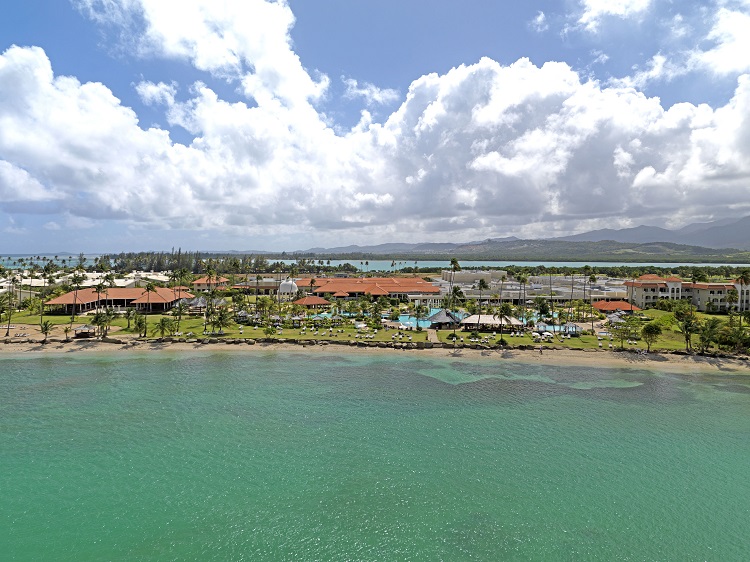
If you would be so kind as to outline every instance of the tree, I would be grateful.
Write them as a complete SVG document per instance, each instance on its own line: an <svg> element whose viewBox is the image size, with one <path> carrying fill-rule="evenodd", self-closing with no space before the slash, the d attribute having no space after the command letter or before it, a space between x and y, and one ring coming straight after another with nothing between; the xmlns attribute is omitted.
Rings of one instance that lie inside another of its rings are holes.
<svg viewBox="0 0 750 562"><path fill-rule="evenodd" d="M147 304L149 313L151 313L152 309L151 305L150 298L151 293L156 293L156 285L152 282L147 282L144 292L147 297ZM147 326L144 329L144 337L146 336L147 330ZM145 323L147 324L147 318ZM145 315L144 318L145 320Z"/></svg>
<svg viewBox="0 0 750 562"><path fill-rule="evenodd" d="M734 310L735 306L734 305L738 303L739 299L739 295L737 289L732 288L727 291L726 300L730 310Z"/></svg>
<svg viewBox="0 0 750 562"><path fill-rule="evenodd" d="M527 321L526 314L526 285L528 281L528 275L522 273L522 274L518 275L517 279L522 289L522 306L523 314L522 314L524 325L525 325Z"/></svg>
<svg viewBox="0 0 750 562"><path fill-rule="evenodd" d="M221 306L216 309L214 316L212 320L212 333L215 328L218 328L220 334L223 333L223 329L229 327L233 322L231 314L228 308L224 306Z"/></svg>
<svg viewBox="0 0 750 562"><path fill-rule="evenodd" d="M71 278L71 284L74 290L74 294L70 324L71 328L75 319L76 313L76 307L78 300L77 296L83 282L85 278L81 272L81 268L76 268Z"/></svg>
<svg viewBox="0 0 750 562"><path fill-rule="evenodd" d="M662 333L662 329L660 325L654 322L648 322L642 327L641 332L641 338L646 342L647 346L647 351L650 352L651 350L651 346L656 343L658 339Z"/></svg>
<svg viewBox="0 0 750 562"><path fill-rule="evenodd" d="M5 337L9 337L12 314L13 314L15 305L15 297L12 291L8 291L0 295L0 303L7 316L7 326L6 330Z"/></svg>
<svg viewBox="0 0 750 562"><path fill-rule="evenodd" d="M617 322L610 325L610 331L616 339L620 340L620 347L624 349L624 343L626 339L636 338L640 332L639 327L640 322L635 316L629 315L621 322Z"/></svg>
<svg viewBox="0 0 750 562"><path fill-rule="evenodd" d="M746 311L746 308L744 306L748 299L745 289L745 286L750 285L750 269L743 269L737 279L740 284L740 305L739 309L741 313ZM741 319L740 321L740 327L741 325Z"/></svg>
<svg viewBox="0 0 750 562"><path fill-rule="evenodd" d="M503 326L504 320L509 319L513 312L513 306L509 303L502 303L494 313L494 317L499 318L500 320L500 332L501 338L500 343L504 343L503 332Z"/></svg>
<svg viewBox="0 0 750 562"><path fill-rule="evenodd" d="M673 314L679 328L682 332L686 343L686 351L690 351L692 347L692 335L699 330L700 324L695 314L695 310L693 306L687 302L680 302L674 306Z"/></svg>
<svg viewBox="0 0 750 562"><path fill-rule="evenodd" d="M719 335L719 331L722 323L718 318L713 317L708 319L702 323L698 332L699 342L699 349L701 353L705 353L712 344L716 342Z"/></svg>
<svg viewBox="0 0 750 562"><path fill-rule="evenodd" d="M174 331L175 325L173 319L166 317L162 317L157 324L153 327L152 335L159 334L162 339L167 335L171 335Z"/></svg>
<svg viewBox="0 0 750 562"><path fill-rule="evenodd" d="M41 332L44 336L43 343L46 343L49 334L52 330L53 329L53 325L51 321L47 320L48 321L43 321L40 326L40 330Z"/></svg>
<svg viewBox="0 0 750 562"><path fill-rule="evenodd" d="M138 333L140 337L146 337L147 333L147 321L145 315L137 312L133 320L133 327Z"/></svg>
<svg viewBox="0 0 750 562"><path fill-rule="evenodd" d="M489 290L489 286L485 280L481 278L478 283L479 296L478 303L478 315L476 327L476 331L478 332L482 313L482 295L483 291Z"/></svg>
<svg viewBox="0 0 750 562"><path fill-rule="evenodd" d="M69 341L69 337L70 331L73 329L69 326L65 326L63 330L64 332L66 341Z"/></svg>
<svg viewBox="0 0 750 562"><path fill-rule="evenodd" d="M125 318L127 321L127 330L130 330L131 326L131 322L135 317L137 313L136 313L135 309L128 307L125 312Z"/></svg>
<svg viewBox="0 0 750 562"><path fill-rule="evenodd" d="M419 327L419 323L420 319L424 317L427 314L428 310L426 306L421 304L416 304L413 308L413 314L415 318L416 328L417 330L421 330L421 327Z"/></svg>

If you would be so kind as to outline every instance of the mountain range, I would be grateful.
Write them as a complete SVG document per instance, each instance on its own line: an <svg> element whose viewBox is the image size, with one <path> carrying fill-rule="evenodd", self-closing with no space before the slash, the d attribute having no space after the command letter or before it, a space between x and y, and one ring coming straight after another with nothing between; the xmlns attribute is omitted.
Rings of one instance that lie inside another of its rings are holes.
<svg viewBox="0 0 750 562"><path fill-rule="evenodd" d="M317 247L293 253L306 254L330 254L345 255L364 254L393 256L422 254L429 255L464 253L476 254L494 250L518 249L518 243L522 242L525 247L538 247L543 242L615 242L628 245L640 245L667 244L716 249L730 249L750 251L750 216L740 218L727 219L705 223L693 223L676 230L671 230L650 226L643 226L621 229L603 229L562 237L538 240L522 240L516 237L493 238L481 241L462 243L388 243L364 246L352 245L330 248ZM547 243L541 245L550 247Z"/></svg>
<svg viewBox="0 0 750 562"><path fill-rule="evenodd" d="M608 240L624 243L645 243L664 242L714 248L732 248L744 250L750 250L750 216L738 219L728 219L706 223L694 223L676 230L670 230L658 227L648 226L641 226L623 229L601 229L569 236L556 238L556 240L575 242L595 242Z"/></svg>

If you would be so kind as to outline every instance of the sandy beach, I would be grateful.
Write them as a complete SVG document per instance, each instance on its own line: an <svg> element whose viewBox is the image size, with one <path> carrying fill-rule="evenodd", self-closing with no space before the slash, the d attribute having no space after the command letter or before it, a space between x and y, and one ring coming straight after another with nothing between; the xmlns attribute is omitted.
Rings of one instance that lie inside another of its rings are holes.
<svg viewBox="0 0 750 562"><path fill-rule="evenodd" d="M131 336L119 337L116 342L93 339L72 339L68 341L52 338L44 345L38 338L0 338L0 358L4 355L87 353L126 354L136 352L181 352L244 353L285 352L307 354L407 354L418 356L499 362L504 361L555 366L574 366L612 368L636 368L695 375L716 374L750 375L750 362L746 358L720 357L666 353L640 354L628 351L591 350L587 351L547 348L540 354L538 350L518 349L485 349L434 347L430 349L400 349L350 345L337 342L280 343L258 342L250 344L245 340L219 340L214 343L174 341L140 340Z"/></svg>

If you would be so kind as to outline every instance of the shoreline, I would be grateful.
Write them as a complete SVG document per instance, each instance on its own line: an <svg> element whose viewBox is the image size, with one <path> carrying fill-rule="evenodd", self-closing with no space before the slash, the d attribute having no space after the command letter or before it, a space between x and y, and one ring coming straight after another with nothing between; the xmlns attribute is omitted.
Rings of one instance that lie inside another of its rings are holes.
<svg viewBox="0 0 750 562"><path fill-rule="evenodd" d="M181 352L240 353L251 354L269 352L316 354L333 353L381 355L406 354L416 357L490 361L499 363L506 362L564 367L580 366L587 367L643 369L682 374L693 374L750 375L750 361L744 358L708 356L653 352L645 355L629 351L591 350L574 350L558 348L545 348L541 355L538 350L511 348L499 349L437 347L400 349L399 348L308 341L304 343L271 341L258 341L251 344L246 340L213 340L210 344L203 341L141 340L134 337L113 338L103 339L72 339L68 341L52 338L43 344L38 339L0 339L0 359L10 356L47 355L74 353L120 354L124 353Z"/></svg>

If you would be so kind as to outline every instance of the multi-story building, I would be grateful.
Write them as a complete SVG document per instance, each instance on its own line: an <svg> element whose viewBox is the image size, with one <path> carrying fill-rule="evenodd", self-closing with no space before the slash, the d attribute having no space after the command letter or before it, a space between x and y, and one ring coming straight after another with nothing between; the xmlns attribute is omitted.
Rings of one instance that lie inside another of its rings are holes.
<svg viewBox="0 0 750 562"><path fill-rule="evenodd" d="M649 274L625 282L629 300L641 308L653 307L659 299L687 300L700 311L726 311L731 307L741 311L750 310L750 286L744 285L738 282L717 282L695 283L687 281L674 277L663 278L657 275ZM738 303L730 303L727 299L728 293L733 289L738 292Z"/></svg>

